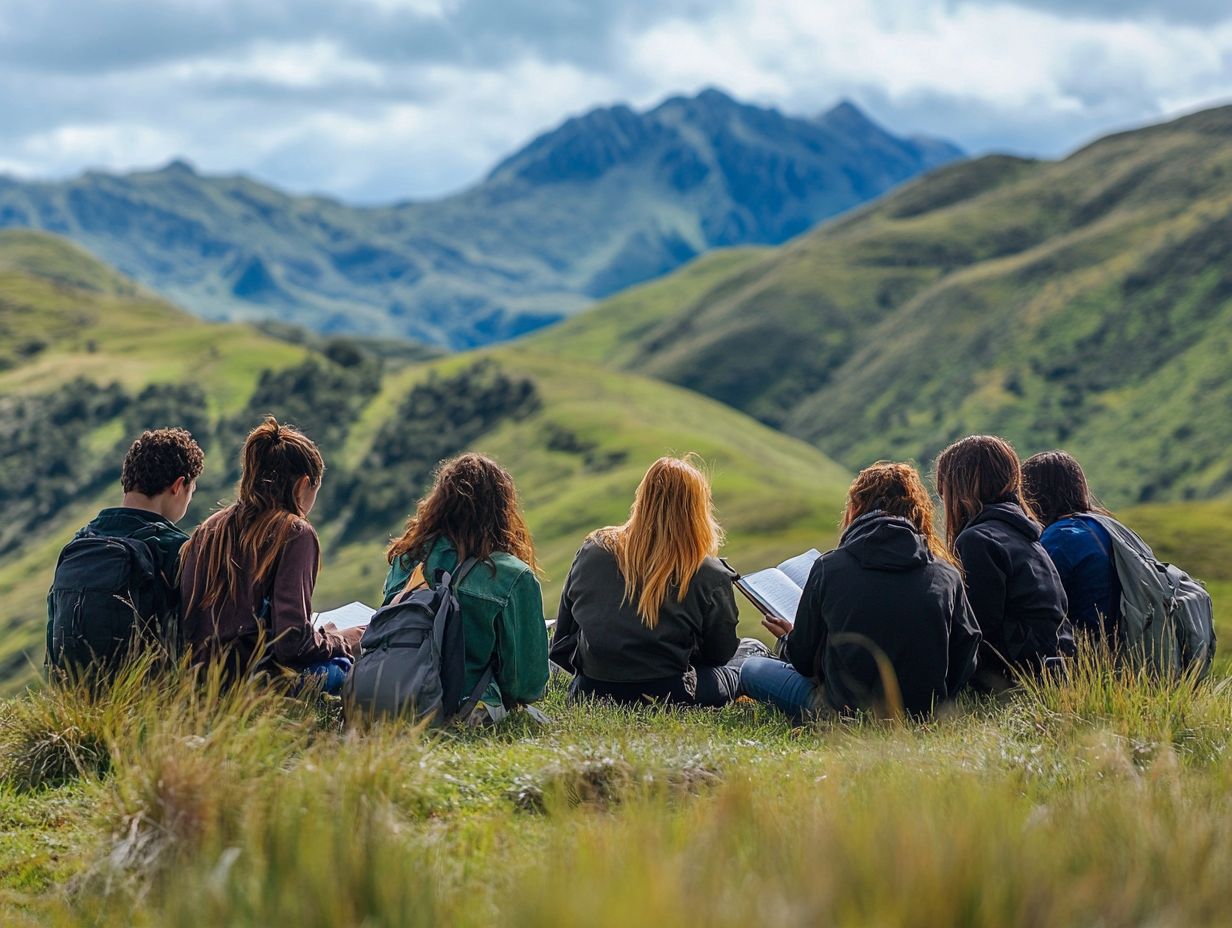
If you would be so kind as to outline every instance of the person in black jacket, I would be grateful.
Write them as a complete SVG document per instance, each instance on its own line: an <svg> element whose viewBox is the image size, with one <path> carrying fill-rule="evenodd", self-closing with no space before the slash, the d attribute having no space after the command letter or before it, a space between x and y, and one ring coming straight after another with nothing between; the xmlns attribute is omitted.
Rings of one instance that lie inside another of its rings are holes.
<svg viewBox="0 0 1232 928"><path fill-rule="evenodd" d="M576 555L562 592L550 654L552 662L575 675L570 690L570 698L599 697L625 704L668 702L707 706L724 705L737 696L740 664L750 653L767 653L764 645L752 639L742 642L737 635L738 612L733 589L734 574L715 557L723 534L714 517L709 484L704 474L689 461L664 457L651 466L637 490L627 523L594 531Z"/></svg>
<svg viewBox="0 0 1232 928"><path fill-rule="evenodd" d="M969 436L944 449L937 462L937 485L944 507L948 542L962 564L969 599L984 638L982 667L978 683L987 689L1000 690L1010 686L1017 673L1037 673L1074 653L1073 631L1067 617L1067 596L1055 567L1040 542L1041 528L1022 492L1021 464L1011 444L996 436Z"/></svg>
<svg viewBox="0 0 1232 928"><path fill-rule="evenodd" d="M842 712L870 710L889 715L927 716L937 704L955 696L974 674L980 635L966 598L961 577L944 544L933 528L933 504L916 470L909 464L878 463L861 472L850 487L843 520L844 529L839 547L821 556L812 567L793 623L767 616L763 624L780 639L780 653L787 661L753 657L741 668L741 689L752 698L773 703L797 722L826 707Z"/></svg>

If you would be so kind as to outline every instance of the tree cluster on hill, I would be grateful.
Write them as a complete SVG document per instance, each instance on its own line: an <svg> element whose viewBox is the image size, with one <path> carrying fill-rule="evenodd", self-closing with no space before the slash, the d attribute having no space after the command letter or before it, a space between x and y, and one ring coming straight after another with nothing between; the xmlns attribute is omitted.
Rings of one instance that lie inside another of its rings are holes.
<svg viewBox="0 0 1232 928"><path fill-rule="evenodd" d="M382 427L366 457L348 480L339 483L337 503L351 503L347 535L368 527L392 528L396 514L402 515L426 487L439 461L460 451L504 421L522 419L541 408L541 399L533 379L507 375L495 361L486 358L451 376L443 377L433 371L427 380L411 389L394 415Z"/></svg>
<svg viewBox="0 0 1232 928"><path fill-rule="evenodd" d="M343 520L351 536L368 529L387 531L394 527L426 486L437 463L462 450L502 422L525 417L541 407L539 393L532 379L507 375L494 360L484 359L448 377L432 372L426 381L413 387L377 435L371 449L356 468L346 468L341 454L359 414L382 386L382 361L349 340L332 340L324 352L290 368L263 371L242 411L212 422L204 393L193 384L150 384L134 395L117 384L103 386L82 378L47 393L0 399L0 502L6 515L0 526L0 554L17 546L24 535L74 501L86 498L117 479L123 455L132 439L146 428L187 427L207 452L207 463L185 525L197 524L230 495L239 474L239 449L249 430L267 414L300 428L320 446L330 470L319 501L320 510Z"/></svg>
<svg viewBox="0 0 1232 928"><path fill-rule="evenodd" d="M125 413L134 402L119 385L101 386L79 377L55 390L41 394L0 399L0 491L0 504L5 514L0 523L0 554L18 545L26 533L57 514L64 507L94 489L111 473L112 456L98 453L91 445L96 430Z"/></svg>

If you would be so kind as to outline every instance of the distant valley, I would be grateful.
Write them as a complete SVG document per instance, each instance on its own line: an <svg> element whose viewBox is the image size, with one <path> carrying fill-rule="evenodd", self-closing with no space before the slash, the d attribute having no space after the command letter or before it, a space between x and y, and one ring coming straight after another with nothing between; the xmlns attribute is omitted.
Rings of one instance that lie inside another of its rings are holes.
<svg viewBox="0 0 1232 928"><path fill-rule="evenodd" d="M816 118L802 118L739 102L715 89L692 97L674 97L643 113L622 105L597 109L546 132L496 166L484 180L465 192L440 200L361 209L320 197L291 196L247 178L202 176L180 161L156 171L119 175L92 173L61 183L33 183L0 177L0 227L25 227L53 232L77 241L115 267L205 319L280 319L321 331L403 336L454 349L493 343L540 327L628 286L660 275L715 247L781 243L825 219L868 201L913 176L962 156L957 147L936 139L895 137L847 102Z"/></svg>

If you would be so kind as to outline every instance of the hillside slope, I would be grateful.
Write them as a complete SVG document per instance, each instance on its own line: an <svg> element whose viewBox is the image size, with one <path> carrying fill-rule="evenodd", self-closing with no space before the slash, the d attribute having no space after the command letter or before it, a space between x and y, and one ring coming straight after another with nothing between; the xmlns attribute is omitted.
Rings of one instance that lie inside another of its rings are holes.
<svg viewBox="0 0 1232 928"><path fill-rule="evenodd" d="M814 443L852 469L880 457L912 457L928 462L951 438L978 430L1005 433L1024 451L1064 445L1086 462L1100 490L1114 503L1212 496L1232 490L1232 367L1232 106L1100 140L1057 163L990 157L942 168L871 205L759 257L711 255L668 277L628 292L532 340L542 350L616 363L714 396Z"/></svg>
<svg viewBox="0 0 1232 928"><path fill-rule="evenodd" d="M246 326L206 324L162 303L68 244L47 235L0 233L0 330L33 339L36 328L53 333L37 351L13 354L0 374L0 427L23 438L0 444L0 502L19 535L0 535L0 689L12 689L35 677L41 653L45 597L58 547L102 505L115 504L119 463L128 438L138 427L190 422L207 447L207 466L189 525L228 495L243 431L267 411L303 424L322 444L329 470L314 519L327 554L316 603L323 608L378 596L383 578L383 547L422 491L426 465L463 447L430 444L425 451L411 430L418 423L430 434L463 436L465 447L492 453L515 474L544 568L545 609L551 615L572 554L590 529L622 519L645 467L659 454L698 451L712 468L718 512L730 536L725 552L737 565L758 567L833 539L848 474L811 446L772 431L740 413L680 388L511 346L424 363L381 363L347 341L331 343L324 352L271 339ZM53 435L56 443L32 436L25 423L44 414L62 417L54 430L35 428L36 436ZM534 402L501 411L513 388L532 391Z"/></svg>
<svg viewBox="0 0 1232 928"><path fill-rule="evenodd" d="M202 177L181 161L160 170L119 176L93 172L63 183L24 183L0 177L0 225L40 228L74 239L125 272L207 319L279 318L323 331L407 336L457 349L490 343L536 328L630 284L663 274L709 248L746 243L778 243L962 153L943 141L894 137L847 103L813 120L740 103L714 89L692 98L676 97L640 114L624 106L596 109L536 138L471 189L441 200L356 209L325 198L291 196L243 177Z"/></svg>

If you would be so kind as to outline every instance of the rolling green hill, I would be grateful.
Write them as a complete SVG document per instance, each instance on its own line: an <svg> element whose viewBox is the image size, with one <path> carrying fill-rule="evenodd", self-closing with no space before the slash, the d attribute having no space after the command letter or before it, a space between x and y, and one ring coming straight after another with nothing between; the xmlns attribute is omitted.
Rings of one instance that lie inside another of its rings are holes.
<svg viewBox="0 0 1232 928"><path fill-rule="evenodd" d="M760 566L833 539L848 474L813 447L768 429L739 412L680 388L515 346L424 362L379 357L347 341L317 347L291 344L246 326L203 323L151 296L65 241L37 233L0 232L0 330L11 350L0 372L0 428L10 433L0 447L0 505L19 534L0 535L0 688L12 689L35 677L41 657L45 596L57 550L98 508L116 501L119 462L135 429L191 421L207 448L207 467L189 523L225 497L243 431L267 411L301 422L322 444L329 468L315 518L327 554L316 603L322 608L377 596L383 580L383 544L400 525L423 487L424 463L462 448L418 444L413 425L435 425L446 413L467 447L492 453L514 473L544 566L545 607L550 615L573 553L588 530L623 518L644 468L661 453L697 451L712 467L717 507L730 536L725 553L738 565ZM502 410L502 397L514 388L527 390L532 401ZM364 502L382 501L374 514ZM436 408L452 396L455 407Z"/></svg>
<svg viewBox="0 0 1232 928"><path fill-rule="evenodd" d="M715 89L692 97L674 97L643 113L622 105L592 110L539 136L495 167L481 182L453 197L375 207L352 207L324 197L292 196L245 177L205 177L178 160L160 170L114 175L94 171L65 182L35 183L0 177L0 227L29 227L65 235L200 316L215 319L280 319L321 331L403 336L456 349L497 342L546 324L635 282L652 278L713 247L784 241L826 218L865 202L904 180L962 155L958 148L933 139L895 137L847 103L809 119L738 102Z"/></svg>
<svg viewBox="0 0 1232 928"><path fill-rule="evenodd" d="M1232 106L1100 140L1057 163L996 156L943 167L872 204L776 249L707 255L673 275L626 292L528 341L537 350L617 365L704 392L813 443L851 469L885 456L930 462L944 444L965 433L990 431L1006 434L1024 452L1063 445L1084 461L1099 492L1112 504L1215 497L1232 488L1232 183Z"/></svg>

